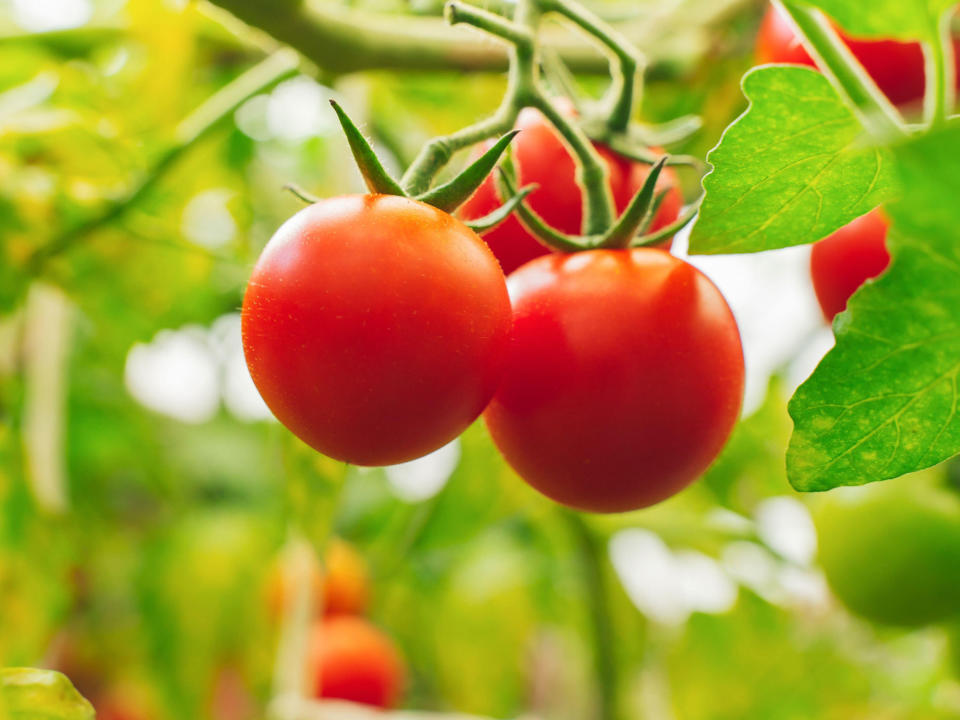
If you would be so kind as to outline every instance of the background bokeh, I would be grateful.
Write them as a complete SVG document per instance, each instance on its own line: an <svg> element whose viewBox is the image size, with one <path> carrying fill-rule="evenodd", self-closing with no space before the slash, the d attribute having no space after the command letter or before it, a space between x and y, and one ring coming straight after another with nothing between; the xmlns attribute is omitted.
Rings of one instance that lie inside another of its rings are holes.
<svg viewBox="0 0 960 720"><path fill-rule="evenodd" d="M308 450L271 419L247 374L240 343L238 310L251 264L275 228L301 205L282 185L292 181L321 197L363 190L327 100L338 98L396 168L406 165L426 138L471 123L496 107L505 82L501 74L392 69L346 72L311 65L254 95L184 152L168 157L186 133L182 119L272 51L272 43L209 4L168 0L0 0L0 663L63 670L106 717L149 720L262 718L273 691L279 632L266 598L278 555L297 527L320 548L331 530L358 548L372 571L370 617L397 641L411 671L403 706L422 711L457 711L501 718L584 719L596 713L596 624L589 596L601 583L623 716L653 720L954 718L960 716L960 692L943 627L908 631L877 627L851 616L830 594L817 561L816 504L790 490L782 464L790 426L784 402L833 342L808 285L808 247L749 256L692 258L717 284L733 306L743 337L749 374L743 424L703 481L655 509L619 516L576 520L527 488L505 466L479 424L453 444L411 464L383 469L347 468ZM652 0L592 5L640 43L651 59L642 120L654 123L693 113L704 122L700 132L670 150L703 156L744 107L738 80L749 66L762 3L738 1ZM441 8L427 0L354 0L357 12L435 17ZM600 579L577 530L581 522L600 539ZM585 75L583 89L599 92L603 78ZM685 173L687 198L697 193L697 176Z"/></svg>

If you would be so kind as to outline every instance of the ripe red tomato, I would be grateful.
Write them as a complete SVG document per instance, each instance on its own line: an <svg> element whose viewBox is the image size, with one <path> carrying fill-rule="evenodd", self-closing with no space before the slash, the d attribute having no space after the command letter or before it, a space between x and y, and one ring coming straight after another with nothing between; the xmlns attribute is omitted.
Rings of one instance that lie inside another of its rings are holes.
<svg viewBox="0 0 960 720"><path fill-rule="evenodd" d="M738 417L744 385L744 362L739 334L733 315L717 288L698 269L660 249L641 248L625 251L597 250L538 258L519 269L507 280L514 308L514 338L503 383L484 415L497 447L520 476L541 493L569 507L596 512L621 512L652 505L680 491L702 473L722 448Z"/></svg>
<svg viewBox="0 0 960 720"><path fill-rule="evenodd" d="M875 210L850 223L830 236L814 244L811 253L811 272L814 289L824 315L828 322L845 309L850 296L867 280L881 274L889 264L890 257L885 244L888 226L880 210Z"/></svg>
<svg viewBox="0 0 960 720"><path fill-rule="evenodd" d="M921 45L917 42L906 43L890 40L857 40L841 32L842 37L850 49L881 89L895 105L902 105L922 100L925 88L925 61ZM756 54L759 63L781 63L805 65L815 68L815 63L796 35L789 19L778 7L770 6L762 22L756 45ZM955 47L960 50L960 39L955 39ZM960 55L957 55L957 67L960 72Z"/></svg>
<svg viewBox="0 0 960 720"><path fill-rule="evenodd" d="M346 700L387 709L396 707L403 689L405 674L404 662L393 642L384 634L365 620L352 616L337 616L326 619L314 627L311 638L311 660L316 673L314 689L316 697Z"/></svg>
<svg viewBox="0 0 960 720"><path fill-rule="evenodd" d="M245 357L255 384L275 416L303 441L332 458L361 465L395 464L422 456L451 441L479 416L499 382L510 331L510 306L503 275L493 255L479 237L460 221L431 206L401 197L369 195L331 198L305 208L288 220L271 239L254 268L243 303L242 329Z"/></svg>
<svg viewBox="0 0 960 720"><path fill-rule="evenodd" d="M528 198L528 205L554 228L569 234L580 234L583 213L581 192L576 180L576 165L568 150L553 127L539 111L527 108L520 113L517 126L521 131L512 144L521 185L534 183L540 186ZM524 263L550 251L525 229L515 215L511 215L507 220L481 235L497 257L505 273L509 274ZM650 166L628 160L600 144L595 146L607 165L610 185L618 212L622 212L643 184L650 170ZM684 203L675 173L668 167L661 174L657 186L660 191L672 185L656 216L651 230L658 230L676 221ZM470 220L481 217L497 208L502 202L497 192L494 180L491 175L460 209L461 216Z"/></svg>

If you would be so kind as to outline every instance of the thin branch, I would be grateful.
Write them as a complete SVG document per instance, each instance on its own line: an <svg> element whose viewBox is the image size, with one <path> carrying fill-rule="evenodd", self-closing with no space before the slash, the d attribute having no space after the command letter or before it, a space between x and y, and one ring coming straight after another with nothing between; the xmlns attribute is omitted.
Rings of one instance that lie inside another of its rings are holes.
<svg viewBox="0 0 960 720"><path fill-rule="evenodd" d="M208 0L214 5L227 11L243 22L294 48L327 72L339 74L381 69L396 70L484 71L501 72L508 69L507 49L466 28L449 26L441 18L378 14L338 6L318 0L291 2L256 0ZM607 73L607 60L592 47L567 33L553 33L544 43L558 52L573 71L596 74Z"/></svg>

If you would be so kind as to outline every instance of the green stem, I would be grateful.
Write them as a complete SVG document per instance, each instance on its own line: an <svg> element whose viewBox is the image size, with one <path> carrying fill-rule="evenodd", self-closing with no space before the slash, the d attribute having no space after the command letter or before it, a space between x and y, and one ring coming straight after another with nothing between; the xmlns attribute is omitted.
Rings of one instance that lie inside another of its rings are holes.
<svg viewBox="0 0 960 720"><path fill-rule="evenodd" d="M651 169L641 189L635 195L624 212L598 245L598 247L610 249L624 249L629 247L640 227L644 225L648 217L651 221L663 196L655 203L656 184L668 159L664 157L655 165Z"/></svg>
<svg viewBox="0 0 960 720"><path fill-rule="evenodd" d="M685 210L677 220L669 225L651 233L646 233L633 242L629 247L646 247L655 246L670 237L674 235L688 225L697 216L702 199L702 195L699 200Z"/></svg>
<svg viewBox="0 0 960 720"><path fill-rule="evenodd" d="M940 127L946 122L953 110L955 103L955 68L954 47L952 35L952 10L942 16L938 30L932 42L925 42L923 46L926 63L926 90L924 104L926 122L929 127Z"/></svg>
<svg viewBox="0 0 960 720"><path fill-rule="evenodd" d="M594 653L594 669L598 696L600 720L617 720L620 679L616 658L613 627L610 618L610 605L606 574L604 570L606 559L602 541L580 515L564 509L563 514L575 542L583 576L584 592L587 602Z"/></svg>
<svg viewBox="0 0 960 720"><path fill-rule="evenodd" d="M510 65L507 88L501 105L493 116L449 135L434 138L425 145L403 176L401 184L410 195L420 195L428 190L437 172L445 166L457 151L482 141L507 132L513 128L522 105L522 100L531 93L529 79L533 72L530 66L533 53L533 36L523 27L486 11L456 2L450 2L445 9L445 16L451 24L468 24L501 38L510 44Z"/></svg>
<svg viewBox="0 0 960 720"><path fill-rule="evenodd" d="M882 139L905 136L907 131L902 118L832 27L823 13L808 5L800 4L794 0L781 0L783 6L804 37L806 46L827 78L835 85L860 115L865 127L873 134Z"/></svg>
<svg viewBox="0 0 960 720"><path fill-rule="evenodd" d="M611 68L612 83L602 104L604 114L607 118L607 126L612 133L624 132L628 128L633 111L636 92L638 88L638 70L645 63L628 40L589 10L567 0L545 0L543 8L565 17L578 27L601 42L609 51L612 57Z"/></svg>
<svg viewBox="0 0 960 720"><path fill-rule="evenodd" d="M603 234L610 226L614 217L614 204L607 176L607 169L597 151L579 126L564 115L543 94L538 94L533 105L545 115L573 152L577 165L577 180L584 195L584 203L585 209L581 231L585 235Z"/></svg>
<svg viewBox="0 0 960 720"><path fill-rule="evenodd" d="M501 72L507 70L509 58L505 49L476 36L448 26L441 19L378 14L341 6L321 0L290 2L259 0L211 0L212 4L227 11L243 22L262 30L277 40L297 50L325 71L336 75L373 70L414 70L456 72ZM554 34L546 40L576 72L599 74L607 72L607 61L585 43L571 41L566 35ZM670 71L665 64L660 69Z"/></svg>
<svg viewBox="0 0 960 720"><path fill-rule="evenodd" d="M295 52L285 49L276 52L214 94L178 125L174 133L175 143L164 152L128 194L110 203L95 216L69 229L37 250L27 261L27 272L39 274L45 263L91 233L119 218L138 204L189 150L234 113L236 109L254 95L263 91L295 73L300 60Z"/></svg>
<svg viewBox="0 0 960 720"><path fill-rule="evenodd" d="M422 149L404 175L400 183L406 192L412 196L419 195L427 191L437 172L449 162L455 152L459 150L509 131L515 123L518 111L511 102L505 101L496 114L485 120L446 136L433 138Z"/></svg>
<svg viewBox="0 0 960 720"><path fill-rule="evenodd" d="M539 85L539 57L534 38L543 10L536 0L520 0L513 22L483 10L457 2L448 3L445 16L452 24L465 23L499 37L511 45L511 59L507 90L500 108L493 117L448 136L432 139L423 149L404 175L401 184L409 194L418 195L426 191L436 174L450 159L456 151L510 129L515 122L521 108L529 106L539 109L555 127L573 152L577 163L577 175L584 194L584 233L597 234L607 231L613 221L614 205L607 178L606 166L583 131L552 105ZM554 4L558 0L546 0Z"/></svg>
<svg viewBox="0 0 960 720"><path fill-rule="evenodd" d="M453 1L446 4L444 11L445 18L450 25L467 24L504 40L514 47L533 44L533 35L526 27L508 20L501 16L479 8L459 2Z"/></svg>
<svg viewBox="0 0 960 720"><path fill-rule="evenodd" d="M522 225L544 246L555 252L577 252L590 248L594 238L572 237L558 231L549 226L541 217L521 200L516 206L516 213ZM502 197L514 197L519 194L513 178L512 164L505 162L502 167L496 181L498 191Z"/></svg>

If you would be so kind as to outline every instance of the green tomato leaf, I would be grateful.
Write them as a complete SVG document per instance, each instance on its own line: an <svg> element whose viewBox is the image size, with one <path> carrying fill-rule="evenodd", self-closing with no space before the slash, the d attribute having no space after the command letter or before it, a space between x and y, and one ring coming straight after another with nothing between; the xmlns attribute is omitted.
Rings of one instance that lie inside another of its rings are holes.
<svg viewBox="0 0 960 720"><path fill-rule="evenodd" d="M893 259L890 269L876 281L868 283L852 297L847 310L835 320L836 346L795 394L789 406L795 425L787 456L788 475L794 487L802 491L826 490L841 485L857 485L895 477L936 464L960 452L960 414L958 410L958 376L960 372L960 210L955 193L960 184L960 163L943 161L960 156L960 126L901 147L896 154L906 194L887 209L894 223L888 241Z"/></svg>
<svg viewBox="0 0 960 720"><path fill-rule="evenodd" d="M868 3L858 0L808 0L808 3L821 9L852 35L860 37L878 37L914 40L930 38L936 33L940 16L955 4L957 0L872 0Z"/></svg>
<svg viewBox="0 0 960 720"><path fill-rule="evenodd" d="M0 720L93 720L95 714L92 705L78 693L66 676L54 671L25 668L0 668Z"/></svg>
<svg viewBox="0 0 960 720"><path fill-rule="evenodd" d="M743 90L751 104L745 114L727 129L719 145L707 157L715 169L704 178L705 199L691 237L691 252L698 254L742 253L761 251L815 242L877 206L891 194L894 182L890 158L886 150L867 146L861 124L824 76L810 69L795 67L766 67L753 70L744 77Z"/></svg>

